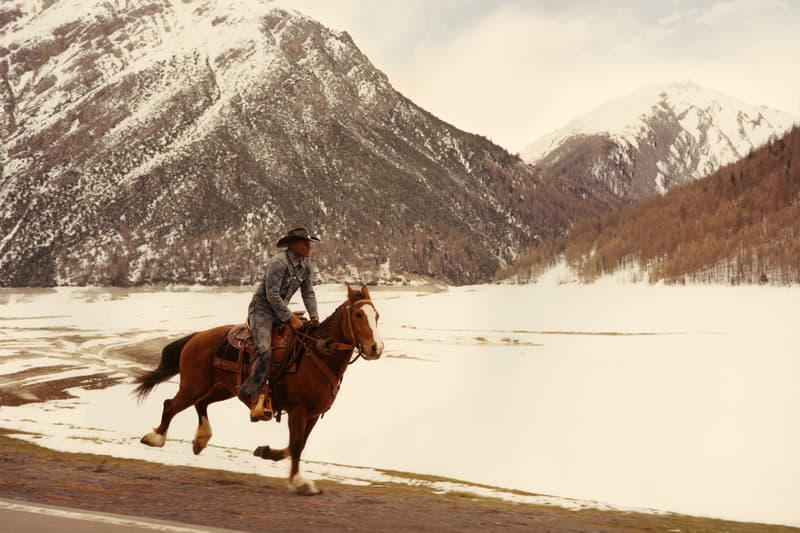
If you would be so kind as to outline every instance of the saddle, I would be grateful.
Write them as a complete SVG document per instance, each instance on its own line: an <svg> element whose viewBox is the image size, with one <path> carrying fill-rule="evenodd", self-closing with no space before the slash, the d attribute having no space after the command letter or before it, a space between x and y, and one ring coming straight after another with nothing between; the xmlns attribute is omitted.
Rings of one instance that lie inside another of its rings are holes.
<svg viewBox="0 0 800 533"><path fill-rule="evenodd" d="M251 365L255 355L255 345L251 329L248 323L243 323L232 326L226 337L230 349L220 350L215 356L213 362L214 368L235 374L237 389L250 373ZM268 373L271 381L275 380L285 373L289 366L293 364L297 366L304 350L294 350L289 359L285 357L290 334L290 327L281 324L273 326L271 338L272 363ZM301 316L301 311L294 314Z"/></svg>

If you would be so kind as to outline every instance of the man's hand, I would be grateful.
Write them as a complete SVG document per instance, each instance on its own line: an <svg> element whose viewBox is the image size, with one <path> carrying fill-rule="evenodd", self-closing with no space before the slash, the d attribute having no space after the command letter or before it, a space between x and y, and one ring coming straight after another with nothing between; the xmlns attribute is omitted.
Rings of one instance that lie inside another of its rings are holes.
<svg viewBox="0 0 800 533"><path fill-rule="evenodd" d="M293 314L289 320L289 325L294 331L301 329L303 326L303 321L302 321L296 316L294 315Z"/></svg>

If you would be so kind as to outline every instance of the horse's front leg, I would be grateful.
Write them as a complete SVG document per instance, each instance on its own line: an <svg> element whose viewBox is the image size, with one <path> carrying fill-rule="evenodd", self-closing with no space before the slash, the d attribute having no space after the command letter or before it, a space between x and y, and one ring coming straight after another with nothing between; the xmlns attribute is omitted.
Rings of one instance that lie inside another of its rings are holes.
<svg viewBox="0 0 800 533"><path fill-rule="evenodd" d="M268 445L262 445L264 446L259 446L254 450L253 455L266 460L267 459L274 461L279 461L291 456L290 446L282 449L273 449ZM307 420L303 448L309 435L319 418L318 416Z"/></svg>
<svg viewBox="0 0 800 533"><path fill-rule="evenodd" d="M292 464L289 479L291 487L295 488L299 494L310 495L317 494L321 491L315 487L314 481L306 480L299 474L299 460L308 438L319 417L315 417L308 419L299 414L290 415L289 421L290 431L290 446L277 450L267 445L257 447L253 452L255 456L276 461L292 456ZM300 421L305 423L305 429L300 428ZM296 435L302 435L302 440L297 439Z"/></svg>
<svg viewBox="0 0 800 533"><path fill-rule="evenodd" d="M290 485L295 488L298 494L305 495L312 495L319 494L321 491L317 489L313 481L305 479L299 471L300 459L301 454L304 448L308 437L316 422L319 417L308 418L305 412L300 412L290 413L288 422L290 433L290 438L289 449L291 457L291 466L289 478Z"/></svg>

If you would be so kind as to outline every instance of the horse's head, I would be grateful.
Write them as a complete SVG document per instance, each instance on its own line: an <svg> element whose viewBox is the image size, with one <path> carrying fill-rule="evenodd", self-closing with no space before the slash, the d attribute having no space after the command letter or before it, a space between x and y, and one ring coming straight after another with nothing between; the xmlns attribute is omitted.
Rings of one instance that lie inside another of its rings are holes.
<svg viewBox="0 0 800 533"><path fill-rule="evenodd" d="M378 328L379 315L372 301L367 287L363 286L359 291L355 291L348 284L347 310L349 323L351 327L353 342L360 351L364 358L370 360L378 359L381 355L384 347Z"/></svg>

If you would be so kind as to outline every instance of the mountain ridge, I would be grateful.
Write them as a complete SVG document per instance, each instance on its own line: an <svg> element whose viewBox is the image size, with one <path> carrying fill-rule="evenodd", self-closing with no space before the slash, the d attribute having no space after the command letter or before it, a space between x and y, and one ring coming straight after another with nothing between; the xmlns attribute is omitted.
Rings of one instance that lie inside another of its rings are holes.
<svg viewBox="0 0 800 533"><path fill-rule="evenodd" d="M55 0L34 16L18 15L35 4L16 1L0 10L0 84L10 88L0 103L13 111L5 125L11 133L0 146L0 233L0 285L188 283L253 283L280 235L290 226L309 225L326 240L314 251L321 279L403 280L410 276L462 283L484 282L534 240L560 233L584 214L602 212L617 200L562 177L545 175L481 136L463 132L421 109L393 88L384 74L372 65L346 33L330 30L307 16L262 2L243 19L228 3L211 0L180 1L94 2L96 10L77 15L75 0ZM222 31L228 40L213 37Z"/></svg>
<svg viewBox="0 0 800 533"><path fill-rule="evenodd" d="M689 81L647 85L625 96L609 101L590 112L577 117L562 128L537 140L523 149L522 156L527 162L602 184L614 194L633 202L665 192L672 186L702 178L724 165L738 160L773 137L779 137L800 121L798 117L762 106L754 106Z"/></svg>

